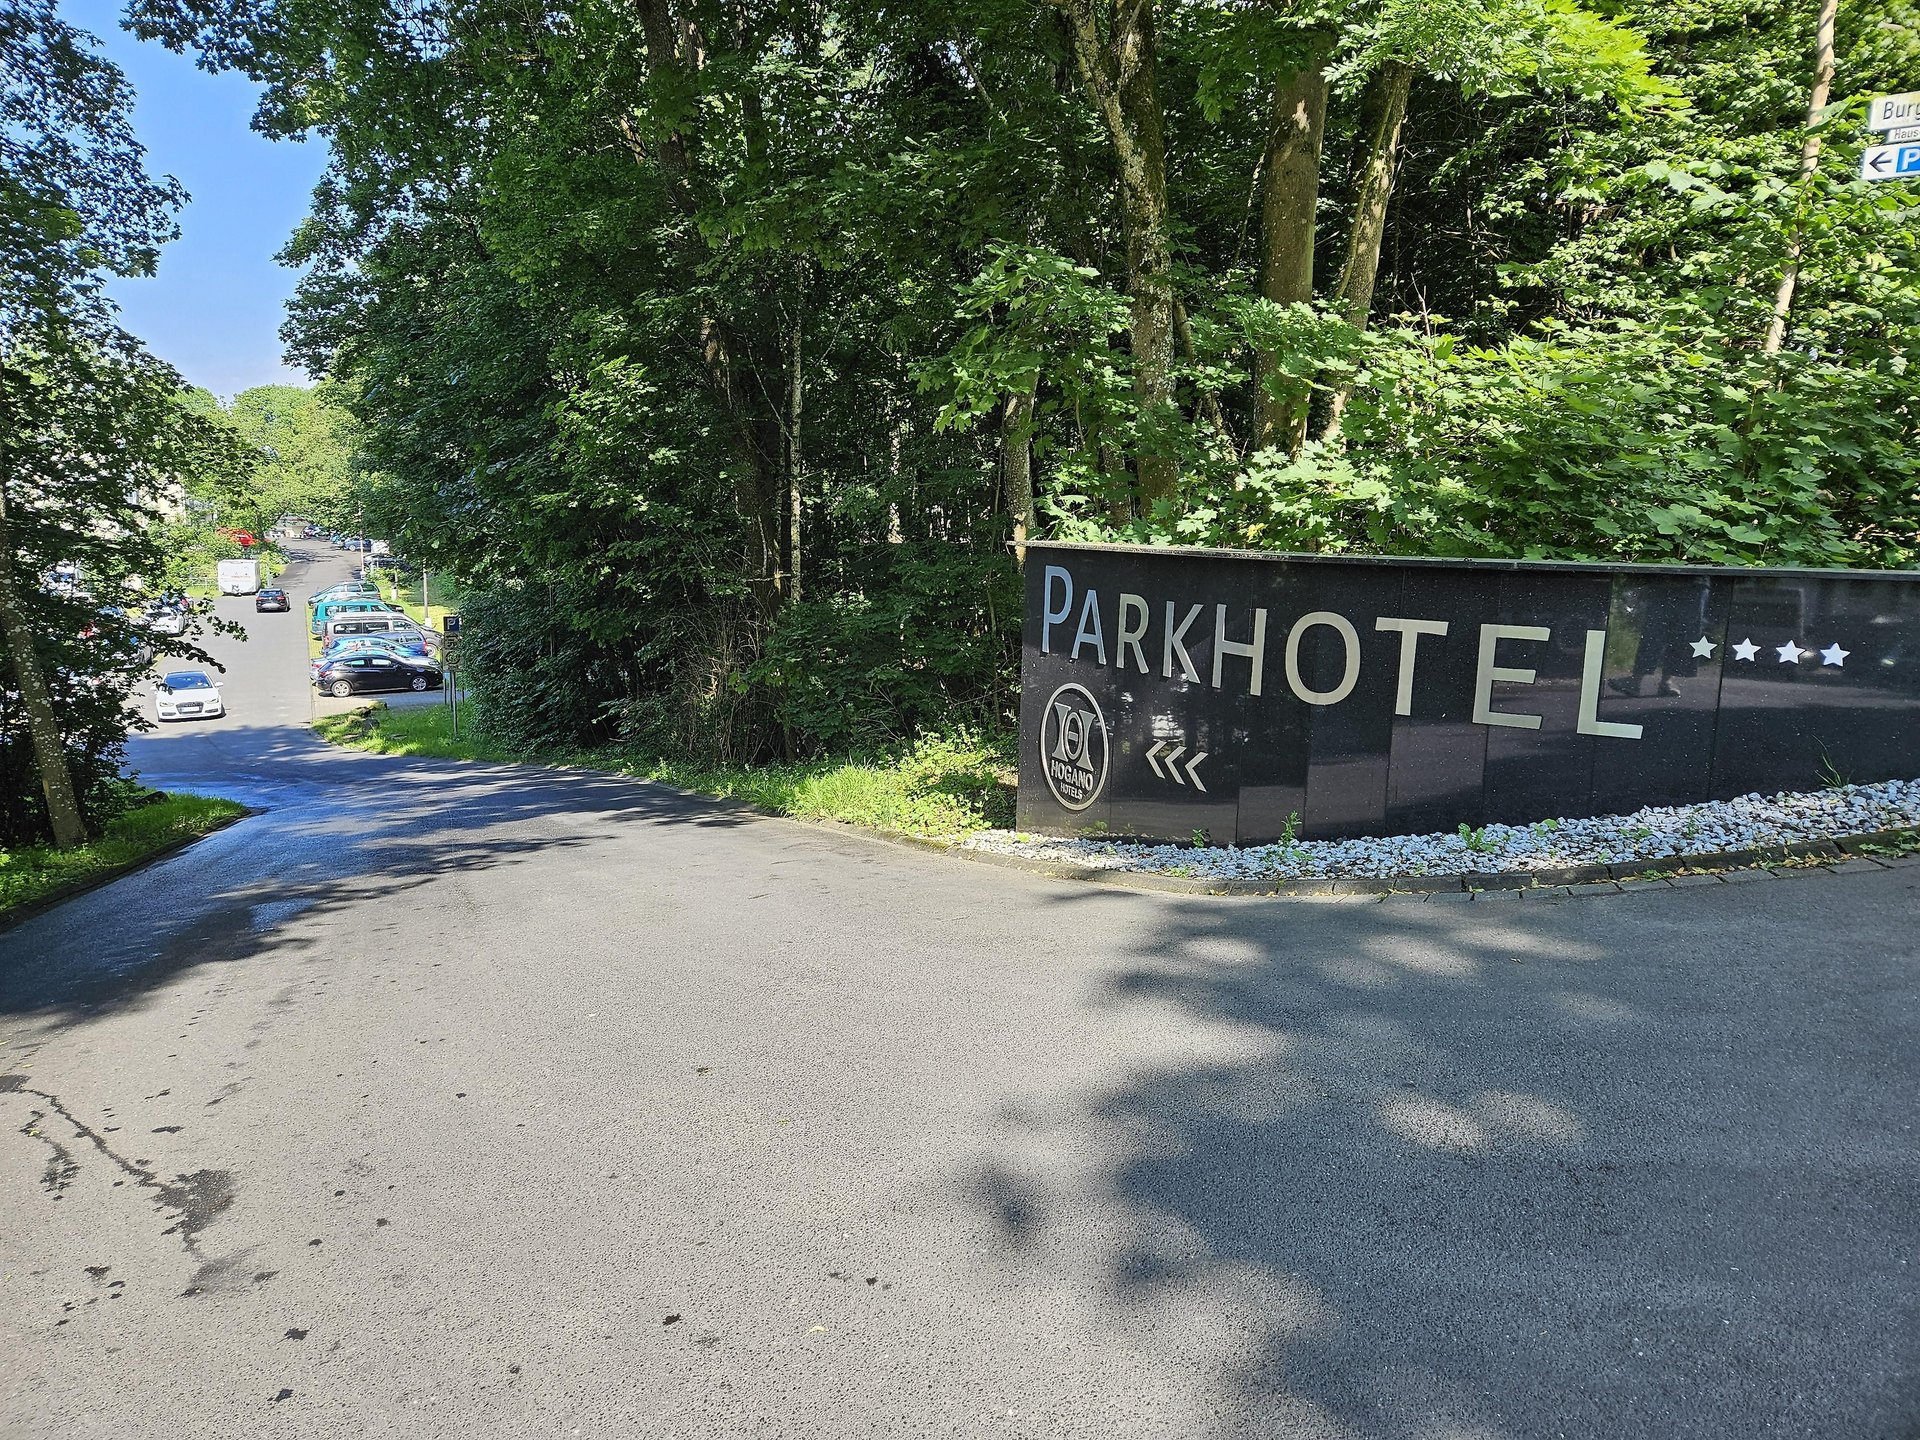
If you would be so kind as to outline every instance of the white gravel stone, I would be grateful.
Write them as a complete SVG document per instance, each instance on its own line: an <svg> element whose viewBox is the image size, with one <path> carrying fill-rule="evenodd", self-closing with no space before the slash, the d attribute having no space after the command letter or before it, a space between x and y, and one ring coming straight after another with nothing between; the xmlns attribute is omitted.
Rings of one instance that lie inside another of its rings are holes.
<svg viewBox="0 0 1920 1440"><path fill-rule="evenodd" d="M1731 800L1644 809L1627 816L1544 820L1527 826L1493 825L1451 833L1278 843L1249 847L1199 847L1043 836L1009 831L981 831L959 842L968 848L1086 867L1222 879L1301 879L1345 876L1456 875L1470 873L1515 873L1733 851L1920 825L1920 780L1898 780L1864 785L1843 785L1812 792L1745 795Z"/></svg>

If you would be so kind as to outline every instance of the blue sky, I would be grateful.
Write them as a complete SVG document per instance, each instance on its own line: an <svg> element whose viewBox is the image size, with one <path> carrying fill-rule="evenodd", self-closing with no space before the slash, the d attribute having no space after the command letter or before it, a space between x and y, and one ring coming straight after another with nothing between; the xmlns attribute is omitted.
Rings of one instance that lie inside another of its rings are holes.
<svg viewBox="0 0 1920 1440"><path fill-rule="evenodd" d="M179 216L183 236L164 249L155 278L114 282L110 290L123 309L121 323L189 380L226 397L253 385L307 380L284 365L278 331L297 275L272 260L302 217L326 157L322 143L271 142L248 129L257 88L238 75L212 75L156 44L139 41L119 27L120 6L105 0L61 0L62 18L101 37L105 53L126 72L136 92L135 130L148 151L149 170L178 178L192 197Z"/></svg>

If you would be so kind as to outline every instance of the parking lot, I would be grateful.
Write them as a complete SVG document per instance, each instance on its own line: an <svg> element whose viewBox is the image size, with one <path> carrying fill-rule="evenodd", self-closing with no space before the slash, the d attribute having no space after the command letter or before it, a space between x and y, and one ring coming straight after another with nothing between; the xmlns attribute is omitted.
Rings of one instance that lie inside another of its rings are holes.
<svg viewBox="0 0 1920 1440"><path fill-rule="evenodd" d="M291 541L287 552L292 563L282 587L288 589L292 603L288 612L259 612L252 595L220 596L212 601L212 614L240 626L247 636L244 640L218 635L204 635L199 643L223 665L232 666L244 653L249 669L263 668L292 683L276 683L266 691L272 721L283 723L301 710L293 696L302 696L307 720L343 713L377 700L399 709L448 704L445 688L419 693L395 691L338 698L313 686L307 665L317 649L309 634L307 596L358 576L357 556L328 547L324 541ZM243 713L254 703L227 696L227 716L182 723L209 728L244 725L260 718ZM166 653L164 637L156 637L155 673L198 664Z"/></svg>

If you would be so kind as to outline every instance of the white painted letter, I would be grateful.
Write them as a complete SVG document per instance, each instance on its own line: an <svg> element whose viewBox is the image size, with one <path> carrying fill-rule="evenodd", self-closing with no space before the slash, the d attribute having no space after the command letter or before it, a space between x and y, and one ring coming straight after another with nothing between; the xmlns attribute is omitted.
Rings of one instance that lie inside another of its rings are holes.
<svg viewBox="0 0 1920 1440"><path fill-rule="evenodd" d="M1140 674L1149 674L1150 670L1140 643L1148 627L1150 612L1146 601L1139 595L1124 592L1119 596L1115 658L1115 668L1124 668L1126 651L1131 645ZM1127 620L1130 611L1138 616L1138 627L1130 627Z"/></svg>
<svg viewBox="0 0 1920 1440"><path fill-rule="evenodd" d="M1173 623L1175 602L1166 602L1166 631L1163 660L1163 677L1173 679L1173 656L1178 651L1185 679L1189 682L1198 682L1200 678L1183 643L1187 631L1204 609L1200 604L1193 605L1176 629Z"/></svg>
<svg viewBox="0 0 1920 1440"><path fill-rule="evenodd" d="M1398 716L1410 716L1418 640L1421 635L1447 635L1448 623L1443 621L1389 617L1379 617L1376 622L1376 630L1389 632L1398 631L1401 637L1398 677L1394 713Z"/></svg>
<svg viewBox="0 0 1920 1440"><path fill-rule="evenodd" d="M1249 694L1260 697L1262 691L1267 612L1264 608L1255 608L1251 643L1245 644L1229 641L1225 634L1227 606L1217 605L1212 674L1212 688L1221 689L1223 661L1228 654L1250 658L1251 670Z"/></svg>
<svg viewBox="0 0 1920 1440"><path fill-rule="evenodd" d="M1577 732L1581 734L1638 740L1644 731L1642 725L1631 723L1607 722L1599 720L1597 710L1600 695L1607 631L1590 629L1586 633L1586 641L1578 713Z"/></svg>
<svg viewBox="0 0 1920 1440"><path fill-rule="evenodd" d="M1539 729L1543 720L1537 715L1493 711L1491 707L1491 686L1495 681L1525 684L1535 683L1535 671L1530 668L1505 668L1494 665L1497 643L1503 639L1547 642L1551 633L1546 627L1483 624L1480 629L1480 639L1472 718L1475 723L1512 728Z"/></svg>
<svg viewBox="0 0 1920 1440"><path fill-rule="evenodd" d="M1041 653L1050 653L1050 635L1052 627L1057 623L1064 622L1071 612L1072 607L1073 583L1070 572L1063 567L1047 565L1044 572L1043 587L1043 619ZM1064 584L1064 593L1058 610L1054 609L1052 602L1053 589L1056 578Z"/></svg>
<svg viewBox="0 0 1920 1440"><path fill-rule="evenodd" d="M1305 614L1293 625L1286 642L1285 667L1289 686L1299 699L1312 705L1333 705L1346 698L1357 684L1360 660L1359 638L1356 629L1345 617L1333 612L1318 611ZM1332 690L1323 692L1310 690L1304 683L1299 670L1299 646L1305 630L1317 625L1329 626L1338 632L1344 641L1346 658L1343 680Z"/></svg>
<svg viewBox="0 0 1920 1440"><path fill-rule="evenodd" d="M1098 660L1103 666L1108 662L1100 617L1098 611L1098 591L1090 588L1085 595L1074 643L1069 658L1077 661L1082 644L1091 642L1095 647Z"/></svg>

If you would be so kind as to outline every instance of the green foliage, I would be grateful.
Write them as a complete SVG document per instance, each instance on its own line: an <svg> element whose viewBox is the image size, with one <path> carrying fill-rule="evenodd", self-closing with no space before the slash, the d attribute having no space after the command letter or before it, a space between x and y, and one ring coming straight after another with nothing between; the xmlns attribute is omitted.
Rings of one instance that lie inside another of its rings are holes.
<svg viewBox="0 0 1920 1440"><path fill-rule="evenodd" d="M672 759L628 766L629 773L722 798L737 799L770 811L799 818L856 824L893 832L933 838L951 837L994 826L1005 827L1012 822L1011 759L1003 747L985 744L967 732L951 736L930 735L913 744L866 759L846 760L827 759L752 767L707 765Z"/></svg>
<svg viewBox="0 0 1920 1440"><path fill-rule="evenodd" d="M1012 823L1012 759L1005 742L991 742L965 730L924 736L914 743L873 749L862 756L752 765L656 756L633 745L541 752L543 762L611 770L798 818L854 824L915 836L944 838ZM496 731L494 710L462 711L460 737L452 736L450 707L442 705L393 709L378 704L315 722L317 731L331 742L387 754L487 761L509 760L525 752L519 744L502 740Z"/></svg>
<svg viewBox="0 0 1920 1440"><path fill-rule="evenodd" d="M0 850L0 918L86 882L106 877L180 843L204 835L245 813L245 807L229 800L183 794L129 796L123 785L106 785L114 812L101 828L98 838L83 846L65 850L36 846Z"/></svg>
<svg viewBox="0 0 1920 1440"><path fill-rule="evenodd" d="M177 233L172 213L185 197L176 181L148 177L131 124L132 94L123 74L94 49L94 37L64 22L51 0L0 0L0 342L24 324L42 328L55 318L67 324L104 325L111 310L103 295L104 276L151 274L158 248Z"/></svg>
<svg viewBox="0 0 1920 1440"><path fill-rule="evenodd" d="M1250 465L1246 483L1258 500L1194 510L1188 521L1209 520L1203 542L1312 549L1349 545L1392 553L1608 560L1904 567L1920 557L1920 459L1911 442L1916 416L1905 364L1892 357L1870 363L1692 345L1668 331L1623 324L1582 330L1554 323L1496 349L1391 333L1374 338L1337 449L1310 448L1297 461Z"/></svg>
<svg viewBox="0 0 1920 1440"><path fill-rule="evenodd" d="M0 845L18 847L61 836L46 791L71 789L80 813L73 828L97 830L112 816L121 745L136 716L126 704L146 667L145 636L128 609L166 584L167 557L158 538L167 499L187 475L220 472L238 463L228 436L177 402L180 378L116 326L103 288L107 276L148 274L158 246L173 235L172 213L182 197L176 184L148 177L131 126L131 94L121 73L95 51L93 38L67 25L44 0L0 0L0 671ZM42 690L40 744L32 736L27 695ZM78 566L79 588L51 583L58 565ZM170 648L201 658L189 636Z"/></svg>
<svg viewBox="0 0 1920 1440"><path fill-rule="evenodd" d="M1469 852L1479 854L1490 854L1498 852L1501 848L1500 842L1490 837L1484 827L1474 827L1464 822L1458 828L1458 834L1464 846Z"/></svg>
<svg viewBox="0 0 1920 1440"><path fill-rule="evenodd" d="M287 334L354 419L258 493L335 495L350 442L355 512L416 560L463 583L472 678L500 745L537 752L623 744L721 763L859 752L959 722L991 730L1008 719L1019 594L1009 547L1016 521L1045 537L1408 554L1905 566L1920 545L1909 356L1920 330L1913 187L1857 182L1861 98L1920 76L1915 0L1842 7L1839 78L1814 178L1798 177L1812 62L1811 8L1713 0L1407 0L1301 7L1152 4L1177 326L1170 404L1141 408L1132 345L1139 316L1109 117L1089 101L1058 6L959 0L888 9L746 4L722 14L697 0L511 11L459 3L394 24L379 10L299 0L268 6L140 0L136 27L259 80L265 130L326 133L333 162L287 257L306 269ZM1315 53L1329 56L1315 303L1276 305L1263 281L1261 176L1285 83ZM1348 325L1327 302L1371 161L1368 96L1380 76L1407 78L1408 109L1368 325ZM1784 353L1758 353L1794 241L1801 269ZM1263 397L1307 414L1307 442L1255 443ZM1148 501L1141 460L1176 464L1173 496ZM258 451L283 447L235 418Z"/></svg>
<svg viewBox="0 0 1920 1440"><path fill-rule="evenodd" d="M196 500L217 510L221 525L263 531L283 516L296 515L329 526L351 527L357 519L354 486L355 421L334 387L274 385L249 388L224 405L204 391L190 392L181 403L230 430L242 448L245 464L191 476L186 491Z"/></svg>

